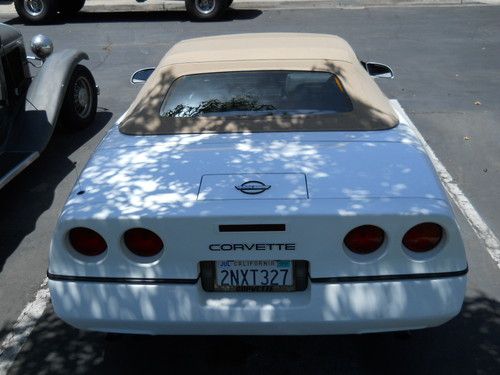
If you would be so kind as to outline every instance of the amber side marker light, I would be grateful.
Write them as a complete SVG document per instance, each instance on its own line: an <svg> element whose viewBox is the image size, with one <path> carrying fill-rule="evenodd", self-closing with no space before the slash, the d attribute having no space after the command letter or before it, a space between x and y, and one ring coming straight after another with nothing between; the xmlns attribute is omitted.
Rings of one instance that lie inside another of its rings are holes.
<svg viewBox="0 0 500 375"><path fill-rule="evenodd" d="M363 254L361 255L369 254L375 251L381 247L385 239L385 232L380 228L376 226L372 225L363 225L353 229L345 236L344 241L345 246L351 251L357 254Z"/></svg>
<svg viewBox="0 0 500 375"><path fill-rule="evenodd" d="M164 245L160 237L153 232L147 229L141 228L134 228L127 230L124 234L124 240L125 244L130 251L136 255L144 257L150 257L156 255L163 249Z"/></svg>
<svg viewBox="0 0 500 375"><path fill-rule="evenodd" d="M68 236L71 246L79 253L86 256L97 256L105 252L107 248L107 244L103 237L100 234L93 230L85 227L77 227L71 229Z"/></svg>
<svg viewBox="0 0 500 375"><path fill-rule="evenodd" d="M408 230L404 236L402 241L404 246L411 251L420 253L429 251L433 249L441 242L443 235L443 228L439 224L426 222L428 223L422 223L415 226Z"/></svg>

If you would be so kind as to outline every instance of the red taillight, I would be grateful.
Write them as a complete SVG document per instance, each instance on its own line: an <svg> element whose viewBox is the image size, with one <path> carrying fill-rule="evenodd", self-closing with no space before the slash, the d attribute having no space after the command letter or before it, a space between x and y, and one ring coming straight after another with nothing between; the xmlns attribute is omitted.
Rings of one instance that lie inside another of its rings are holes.
<svg viewBox="0 0 500 375"><path fill-rule="evenodd" d="M130 251L138 256L147 257L153 256L158 254L163 248L163 243L159 236L153 232L149 230L142 228L134 228L127 230L124 234L124 240L125 244Z"/></svg>
<svg viewBox="0 0 500 375"><path fill-rule="evenodd" d="M443 234L443 228L439 224L433 223L423 223L415 226L408 230L404 236L402 241L405 247L414 252L424 252L429 251L435 248L440 242L442 238Z"/></svg>
<svg viewBox="0 0 500 375"><path fill-rule="evenodd" d="M107 244L103 237L98 233L91 229L83 227L77 227L69 230L69 240L72 247L78 252L86 256L96 256L102 254L107 248Z"/></svg>
<svg viewBox="0 0 500 375"><path fill-rule="evenodd" d="M383 243L385 238L385 234L383 230L377 226L369 225L365 225L354 228L346 235L344 239L344 243L348 249L355 253L360 254L368 254L373 252L380 248Z"/></svg>

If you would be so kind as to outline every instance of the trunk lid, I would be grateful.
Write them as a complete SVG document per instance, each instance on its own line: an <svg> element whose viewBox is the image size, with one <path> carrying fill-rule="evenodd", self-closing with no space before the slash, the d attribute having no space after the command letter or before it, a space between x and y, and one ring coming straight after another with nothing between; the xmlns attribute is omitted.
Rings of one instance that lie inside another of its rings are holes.
<svg viewBox="0 0 500 375"><path fill-rule="evenodd" d="M89 199L105 201L109 210L119 210L126 205L133 207L138 205L145 210L160 203L165 209L170 205L175 206L181 202L193 204L220 199L320 199L406 197L438 198L444 195L428 157L414 138L392 131L372 132L371 138L362 138L358 133L351 133L355 138L349 138L347 133L338 134L324 133L292 133L280 140L269 137L269 133L245 135L221 136L171 136L145 137L121 135L120 141L114 144L113 139L116 135L109 137L91 160L81 176L78 187ZM259 194L245 194L236 188L250 181L257 181L270 188Z"/></svg>

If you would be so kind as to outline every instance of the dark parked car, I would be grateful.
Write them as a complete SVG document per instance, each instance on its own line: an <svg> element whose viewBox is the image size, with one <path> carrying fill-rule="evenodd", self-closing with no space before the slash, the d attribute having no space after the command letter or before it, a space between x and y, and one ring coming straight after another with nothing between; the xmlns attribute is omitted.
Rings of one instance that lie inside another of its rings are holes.
<svg viewBox="0 0 500 375"><path fill-rule="evenodd" d="M87 54L77 50L67 49L52 54L53 47L50 39L42 35L35 36L30 43L36 57L27 56L22 36L17 30L8 25L0 24L0 185L0 189L38 157L48 143L57 125L68 130L84 128L93 121L96 113L98 88L90 71L78 62L88 59ZM32 78L28 64L30 63L38 68L38 74Z"/></svg>
<svg viewBox="0 0 500 375"><path fill-rule="evenodd" d="M63 16L75 14L82 9L85 4L86 0L14 0L16 10L19 16L25 20L32 23L45 22L49 21L59 14ZM179 1L184 1L188 12L196 19L206 20L215 18L219 15L231 5L234 0L176 0ZM138 2L144 2L147 0L135 0Z"/></svg>

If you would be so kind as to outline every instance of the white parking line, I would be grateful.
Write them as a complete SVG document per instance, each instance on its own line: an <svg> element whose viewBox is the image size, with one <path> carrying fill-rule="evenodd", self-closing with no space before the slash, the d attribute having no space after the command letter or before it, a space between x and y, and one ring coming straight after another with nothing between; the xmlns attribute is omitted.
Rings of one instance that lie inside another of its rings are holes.
<svg viewBox="0 0 500 375"><path fill-rule="evenodd" d="M483 242L488 252L500 269L500 242L494 233L485 222L481 216L455 182L444 166L437 157L434 152L417 129L397 100L391 100L391 104L401 112L407 122L413 129L422 143L448 193L469 223L479 239Z"/></svg>
<svg viewBox="0 0 500 375"><path fill-rule="evenodd" d="M397 100L391 100L392 105L401 112L407 122L414 130L421 141L440 177L446 189L451 197L471 226L479 239L483 241L487 250L499 268L500 266L500 243L498 239L479 214L455 182L451 176L409 118ZM0 346L0 375L6 375L35 326L38 320L42 315L49 301L49 292L47 286L47 279L45 279L36 295L35 300L27 305L21 313L11 331L2 342Z"/></svg>
<svg viewBox="0 0 500 375"><path fill-rule="evenodd" d="M6 375L8 371L14 362L18 354L34 328L37 322L42 315L49 301L49 292L47 286L47 279L45 279L41 285L40 289L37 293L34 301L26 305L11 330L0 345L0 375Z"/></svg>
<svg viewBox="0 0 500 375"><path fill-rule="evenodd" d="M37 293L34 301L27 304L19 316L11 331L5 338L0 345L0 375L6 375L34 328L45 310L50 299L49 291L47 285L49 279L45 278ZM126 113L124 113L117 122L121 122Z"/></svg>

